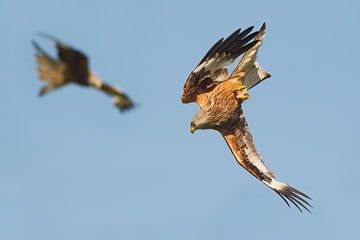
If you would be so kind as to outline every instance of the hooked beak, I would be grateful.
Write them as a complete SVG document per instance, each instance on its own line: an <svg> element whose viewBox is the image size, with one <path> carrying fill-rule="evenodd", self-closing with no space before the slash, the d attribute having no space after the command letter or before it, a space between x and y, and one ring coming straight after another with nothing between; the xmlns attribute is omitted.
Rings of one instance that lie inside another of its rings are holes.
<svg viewBox="0 0 360 240"><path fill-rule="evenodd" d="M249 99L250 95L249 93L245 93L242 99L245 100Z"/></svg>
<svg viewBox="0 0 360 240"><path fill-rule="evenodd" d="M196 127L192 126L191 128L191 132L192 134L196 131Z"/></svg>

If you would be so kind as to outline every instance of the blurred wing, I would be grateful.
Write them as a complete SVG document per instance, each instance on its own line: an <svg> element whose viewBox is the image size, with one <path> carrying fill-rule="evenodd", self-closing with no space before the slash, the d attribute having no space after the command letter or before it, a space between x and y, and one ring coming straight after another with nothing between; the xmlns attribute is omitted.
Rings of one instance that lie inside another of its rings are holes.
<svg viewBox="0 0 360 240"><path fill-rule="evenodd" d="M244 85L249 89L250 89L258 84L262 81L270 77L271 77L270 73L263 69L256 60L258 51L261 45L265 35L266 29L266 24L264 23L261 28L256 37L257 43L245 53L243 57L230 76L230 78L234 78L238 76L238 75L243 76L242 73L245 73L244 79L242 80Z"/></svg>
<svg viewBox="0 0 360 240"><path fill-rule="evenodd" d="M64 79L65 66L63 63L54 59L49 55L34 41L32 43L34 47L36 50L36 60L38 64L38 73L39 79L48 81L48 84L42 88L39 94L41 96L65 84L66 82L65 77Z"/></svg>
<svg viewBox="0 0 360 240"><path fill-rule="evenodd" d="M102 91L107 94L115 97L114 102L114 104L118 107L120 111L123 111L128 110L134 107L134 104L128 96L120 89L112 86L102 81L101 80L94 72L92 72L89 79L89 84L94 87Z"/></svg>
<svg viewBox="0 0 360 240"><path fill-rule="evenodd" d="M122 111L128 110L134 107L134 104L126 94L121 90L117 88L111 86L107 84L103 83L100 89L107 93L107 94L115 96L114 104Z"/></svg>
<svg viewBox="0 0 360 240"><path fill-rule="evenodd" d="M242 113L237 125L230 129L223 129L221 132L232 152L238 163L254 176L267 186L275 191L287 204L290 208L288 201L292 203L302 212L301 206L309 212L311 211L307 208L312 206L304 198L310 199L310 197L285 183L277 181L274 175L265 164L256 149L243 112Z"/></svg>
<svg viewBox="0 0 360 240"><path fill-rule="evenodd" d="M70 81L80 83L78 84L87 85L88 83L89 69L88 64L88 60L87 56L78 50L73 48L68 45L49 35L45 34L40 35L54 42L56 45L57 50L59 59L67 66L68 72L66 72Z"/></svg>
<svg viewBox="0 0 360 240"><path fill-rule="evenodd" d="M252 41L258 32L256 32L249 34L254 28L250 27L241 32L241 28L237 30L224 40L223 38L214 44L189 76L184 86L182 97L182 103L188 103L196 101L196 95L203 91L211 85L226 80L229 75L224 75L225 70L227 74L227 66L231 63L238 57L256 44L256 41Z"/></svg>

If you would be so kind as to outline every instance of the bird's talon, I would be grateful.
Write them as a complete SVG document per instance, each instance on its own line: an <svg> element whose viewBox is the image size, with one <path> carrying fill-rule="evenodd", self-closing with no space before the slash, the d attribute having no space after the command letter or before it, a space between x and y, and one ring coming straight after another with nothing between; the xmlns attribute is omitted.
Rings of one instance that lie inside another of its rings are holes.
<svg viewBox="0 0 360 240"><path fill-rule="evenodd" d="M247 88L245 85L243 85L239 87L238 90L241 91Z"/></svg>
<svg viewBox="0 0 360 240"><path fill-rule="evenodd" d="M235 95L236 99L242 102L248 99L249 99L250 95L247 91L246 88L244 91L244 89L242 90L237 90L235 91Z"/></svg>

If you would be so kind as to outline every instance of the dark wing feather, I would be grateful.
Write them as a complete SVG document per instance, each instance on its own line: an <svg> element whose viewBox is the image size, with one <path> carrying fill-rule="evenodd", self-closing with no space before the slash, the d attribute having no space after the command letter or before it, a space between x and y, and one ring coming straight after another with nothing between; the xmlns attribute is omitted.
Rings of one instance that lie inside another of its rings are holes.
<svg viewBox="0 0 360 240"><path fill-rule="evenodd" d="M250 49L252 47L257 43L257 41L251 42L250 42L258 33L259 32L255 32L251 34L242 39L237 43L239 44L233 44L229 45L226 49L226 52L229 52L233 54L231 55L235 58L239 56L243 53Z"/></svg>
<svg viewBox="0 0 360 240"><path fill-rule="evenodd" d="M207 59L214 55L222 45L223 44L224 38L221 38L220 40L213 45L202 59L199 63L198 65L205 61Z"/></svg>
<svg viewBox="0 0 360 240"><path fill-rule="evenodd" d="M311 199L310 197L285 183L276 180L274 175L263 161L255 146L247 123L243 112L241 109L241 115L238 123L228 128L224 128L220 130L238 163L254 176L270 188L274 190L286 203L289 206L288 200L293 204L302 212L301 207L310 212L309 207L313 207L304 198Z"/></svg>
<svg viewBox="0 0 360 240"><path fill-rule="evenodd" d="M247 48L243 46L250 41L256 34L256 32L254 36L254 33L248 36L247 35L252 31L254 27L252 26L248 28L241 32L241 28L240 28L235 31L228 37L224 40L224 38L221 39L213 45L207 53L202 59L198 65L199 65L205 61L213 57L217 54L220 55L222 54L231 55L235 58L242 54L236 52L234 47L238 47L239 48L243 47L243 52L245 52ZM233 49L233 51L230 50Z"/></svg>

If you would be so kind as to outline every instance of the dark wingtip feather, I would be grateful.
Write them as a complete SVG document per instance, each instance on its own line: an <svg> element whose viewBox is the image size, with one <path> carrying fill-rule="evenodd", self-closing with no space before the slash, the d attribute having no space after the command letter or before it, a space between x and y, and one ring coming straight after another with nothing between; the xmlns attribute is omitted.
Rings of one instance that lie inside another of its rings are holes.
<svg viewBox="0 0 360 240"><path fill-rule="evenodd" d="M312 200L311 197L310 197L304 193L290 186L289 187L289 188L291 191L296 193L311 200Z"/></svg>
<svg viewBox="0 0 360 240"><path fill-rule="evenodd" d="M244 37L250 33L254 28L254 26L251 26L249 27L243 31L239 33L239 39L243 38Z"/></svg>
<svg viewBox="0 0 360 240"><path fill-rule="evenodd" d="M311 212L305 204L306 204L310 207L312 208L312 207L309 203L302 199L303 202L300 201L298 197L297 199L295 196L289 197L292 199L297 203L300 205L310 213L311 213Z"/></svg>
<svg viewBox="0 0 360 240"><path fill-rule="evenodd" d="M39 51L41 50L41 48L38 43L34 40L32 40L31 43L36 50Z"/></svg>
<svg viewBox="0 0 360 240"><path fill-rule="evenodd" d="M255 45L258 41L254 41L252 42L251 42L245 45L240 46L236 48L234 48L230 50L231 52L231 57L232 55L235 59L236 58L247 51Z"/></svg>
<svg viewBox="0 0 360 240"><path fill-rule="evenodd" d="M134 109L136 105L134 104L129 105L125 106L122 106L118 104L114 104L119 110L121 113L127 112L133 109L133 107Z"/></svg>
<svg viewBox="0 0 360 240"><path fill-rule="evenodd" d="M218 50L221 46L224 40L224 38L222 38L219 40L212 46L201 60L199 64L197 65L199 65L203 62L208 58L217 52Z"/></svg>
<svg viewBox="0 0 360 240"><path fill-rule="evenodd" d="M47 39L56 43L60 42L57 38L49 34L41 32L37 32L37 35Z"/></svg>
<svg viewBox="0 0 360 240"><path fill-rule="evenodd" d="M68 44L61 41L57 38L49 34L41 32L38 32L37 35L42 37L51 41L55 44L57 48L65 48L72 49Z"/></svg>
<svg viewBox="0 0 360 240"><path fill-rule="evenodd" d="M304 197L311 200L311 198L305 194L298 190L292 187L287 185L287 186L280 190L276 189L274 189L277 194L278 194L286 203L290 208L288 201L286 200L289 200L299 211L303 213L302 208L306 210L307 212L312 213L309 209L310 208L312 208L312 205L303 198Z"/></svg>
<svg viewBox="0 0 360 240"><path fill-rule="evenodd" d="M261 27L260 30L261 31L265 31L266 29L266 23L264 22Z"/></svg>
<svg viewBox="0 0 360 240"><path fill-rule="evenodd" d="M43 97L46 93L46 86L44 87L42 87L38 93L38 97Z"/></svg>
<svg viewBox="0 0 360 240"><path fill-rule="evenodd" d="M289 201L293 203L296 208L302 213L303 213L302 209L298 206L296 200L288 196L284 195L284 197L288 199Z"/></svg>
<svg viewBox="0 0 360 240"><path fill-rule="evenodd" d="M252 26L242 31L241 32L241 28L240 28L235 31L224 40L224 38L221 39L214 44L207 53L202 59L198 65L199 65L216 54L218 53L219 54L224 53L233 57L236 58L246 51L247 50L242 50L244 46L247 47L246 44L253 39L258 33L258 31L255 32L250 34L251 31L253 30L254 26Z"/></svg>
<svg viewBox="0 0 360 240"><path fill-rule="evenodd" d="M282 198L289 208L290 208L290 204L288 202L279 192L275 191L278 195Z"/></svg>
<svg viewBox="0 0 360 240"><path fill-rule="evenodd" d="M46 53L35 40L32 40L31 43L35 49L37 53L41 54L45 54L46 56Z"/></svg>
<svg viewBox="0 0 360 240"><path fill-rule="evenodd" d="M241 28L239 28L226 38L223 42L221 46L221 47L216 51L220 53L222 52L226 52L226 48L227 49L238 41L238 39L241 39Z"/></svg>
<svg viewBox="0 0 360 240"><path fill-rule="evenodd" d="M129 99L125 94L124 97L115 97L115 101L114 104L122 113L130 110L137 106L137 104L136 104ZM121 99L124 98L126 99Z"/></svg>

